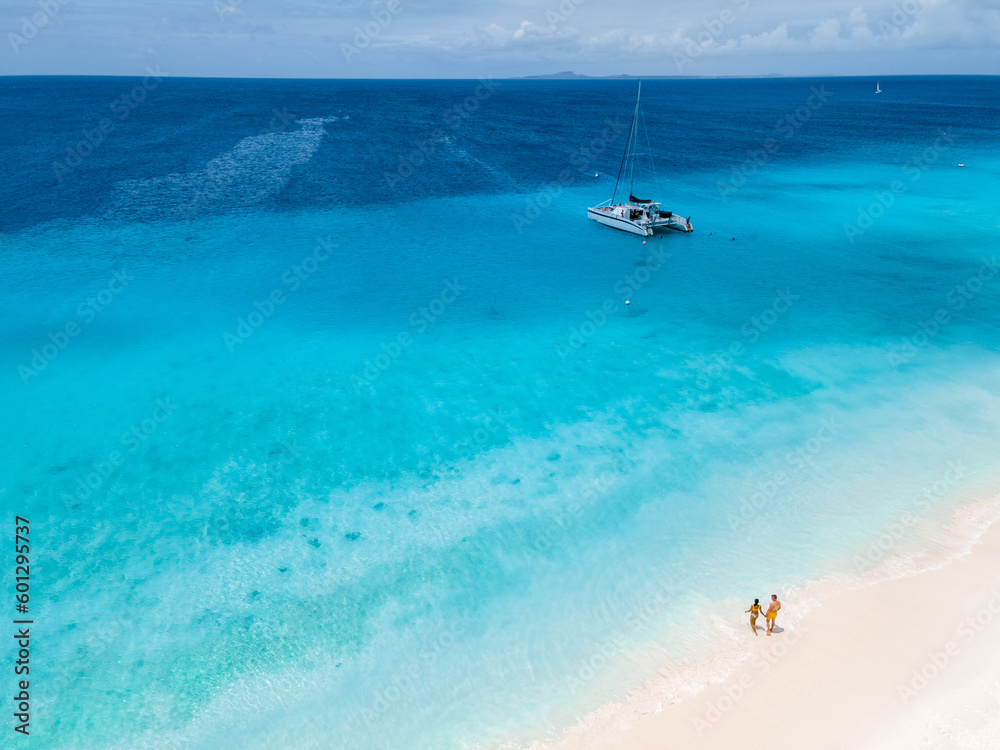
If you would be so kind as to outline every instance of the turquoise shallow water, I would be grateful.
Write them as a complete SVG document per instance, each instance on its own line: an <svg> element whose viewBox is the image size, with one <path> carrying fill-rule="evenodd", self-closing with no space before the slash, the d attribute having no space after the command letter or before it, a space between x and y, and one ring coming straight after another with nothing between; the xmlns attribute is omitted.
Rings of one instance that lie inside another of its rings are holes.
<svg viewBox="0 0 1000 750"><path fill-rule="evenodd" d="M406 147L433 129L447 106L476 90L469 82L289 84L277 93L258 83L248 105L224 82L178 81L144 112L146 130L123 128L62 184L52 180L48 159L99 112L109 81L78 80L44 133L13 129L10 154L24 165L3 236L3 507L31 518L35 545L33 604L38 630L35 722L39 747L465 747L553 735L654 672L656 665L696 653L716 636L713 628L691 629L687 617L845 569L905 510L944 517L959 501L996 488L999 338L997 79L901 79L877 102L862 81L652 82L648 106L652 141L663 143L658 195L694 222L696 233L643 240L587 222L583 209L609 193L618 149L598 153L558 189L551 185L633 94L624 84L504 84L395 191L383 177L401 158L398 123L408 122ZM774 123L803 105L818 84L836 93L787 137ZM296 102L297 121L280 132L260 134L273 97ZM718 188L770 138L778 144L733 193ZM206 117L199 105L210 88L231 118ZM3 95L31 113L33 89L5 87ZM68 322L80 330L59 350Z"/></svg>

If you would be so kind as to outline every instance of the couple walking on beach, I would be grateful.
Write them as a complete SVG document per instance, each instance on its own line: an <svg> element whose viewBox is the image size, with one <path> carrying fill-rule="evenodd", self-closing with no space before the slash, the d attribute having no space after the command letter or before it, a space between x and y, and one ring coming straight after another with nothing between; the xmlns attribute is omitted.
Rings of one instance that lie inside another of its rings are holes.
<svg viewBox="0 0 1000 750"><path fill-rule="evenodd" d="M770 636L775 623L777 614L781 607L776 594L772 594L770 603L767 611L765 615L767 624L766 635ZM758 599L754 599L754 604L745 612L750 614L750 625L755 635L758 635L756 628L756 620L761 611L761 606Z"/></svg>

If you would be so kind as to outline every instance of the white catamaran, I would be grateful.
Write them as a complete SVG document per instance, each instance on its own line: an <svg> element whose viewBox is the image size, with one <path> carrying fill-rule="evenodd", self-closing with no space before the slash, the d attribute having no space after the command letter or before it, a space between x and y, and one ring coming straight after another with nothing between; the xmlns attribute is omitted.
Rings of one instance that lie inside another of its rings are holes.
<svg viewBox="0 0 1000 750"><path fill-rule="evenodd" d="M647 237L652 236L657 228L665 228L685 232L693 231L690 219L677 216L672 212L660 210L660 202L636 198L633 193L633 187L635 171L635 159L637 155L637 133L641 115L640 105L641 87L640 81L637 100L629 135L612 198L596 206L587 208L589 218L611 227ZM630 162L628 203L615 202L625 162Z"/></svg>

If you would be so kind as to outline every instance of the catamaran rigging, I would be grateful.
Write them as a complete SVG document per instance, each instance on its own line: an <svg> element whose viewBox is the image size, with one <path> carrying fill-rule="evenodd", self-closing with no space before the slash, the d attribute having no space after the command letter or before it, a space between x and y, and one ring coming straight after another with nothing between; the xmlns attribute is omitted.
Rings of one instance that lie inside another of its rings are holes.
<svg viewBox="0 0 1000 750"><path fill-rule="evenodd" d="M635 108L625 149L612 196L609 200L596 206L588 208L588 217L602 224L643 236L652 236L657 228L663 228L686 232L694 231L690 222L690 216L686 219L676 216L673 212L661 210L661 204L651 199L639 199L634 196L635 162L637 154L637 145L638 127L641 120L641 81L640 81ZM628 202L614 205L626 160L629 160L629 195Z"/></svg>

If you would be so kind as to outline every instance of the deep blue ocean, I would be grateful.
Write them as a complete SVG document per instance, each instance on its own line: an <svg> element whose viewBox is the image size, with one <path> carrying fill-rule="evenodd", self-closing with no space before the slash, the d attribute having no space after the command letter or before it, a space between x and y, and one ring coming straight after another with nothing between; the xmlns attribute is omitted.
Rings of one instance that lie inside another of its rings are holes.
<svg viewBox="0 0 1000 750"><path fill-rule="evenodd" d="M922 77L869 79L648 80L641 90L646 131L634 192L691 219L695 232L644 239L589 222L585 208L612 197L636 94L635 81L321 81L0 77L0 379L0 493L7 541L15 514L31 519L32 747L42 748L507 748L555 738L585 715L745 630L742 613L752 599L781 591L791 623L805 582L881 562L870 545L911 515L943 524L960 504L994 493L1000 480L1000 77ZM901 534L879 548L886 556L921 546L921 534Z"/></svg>

